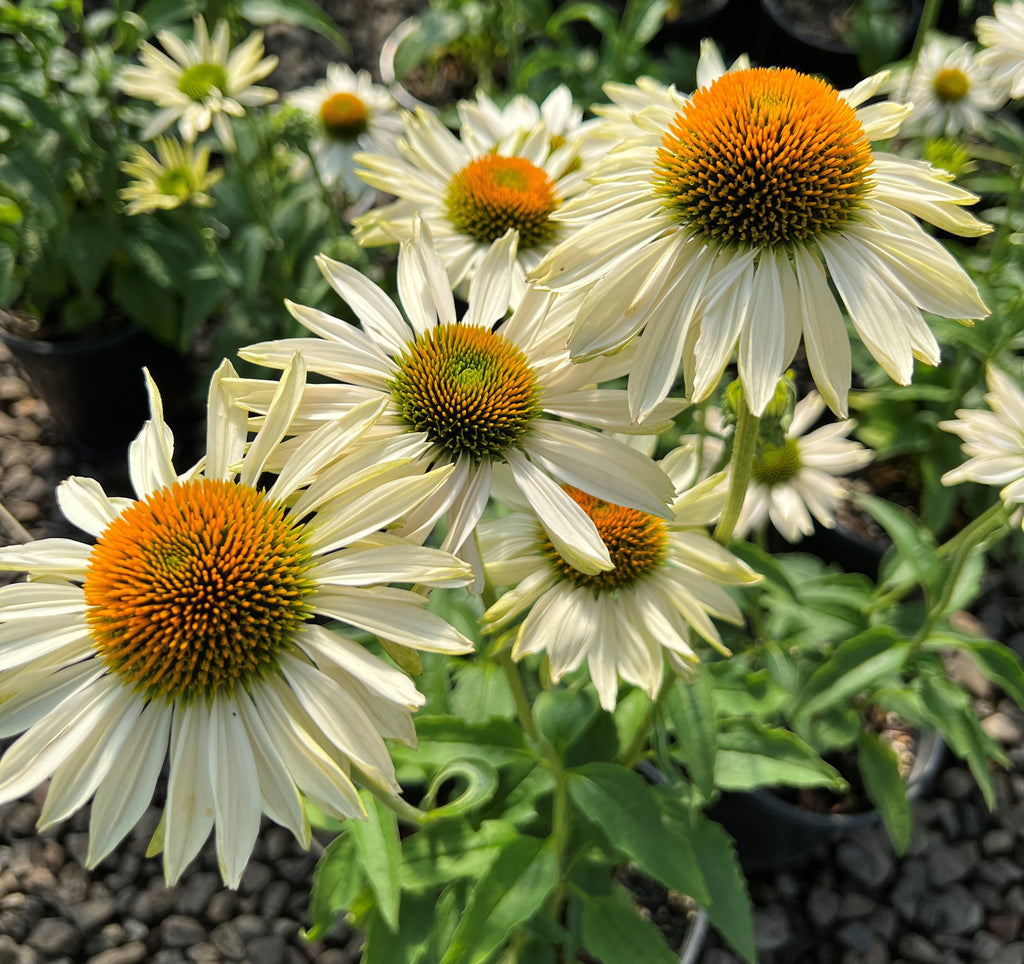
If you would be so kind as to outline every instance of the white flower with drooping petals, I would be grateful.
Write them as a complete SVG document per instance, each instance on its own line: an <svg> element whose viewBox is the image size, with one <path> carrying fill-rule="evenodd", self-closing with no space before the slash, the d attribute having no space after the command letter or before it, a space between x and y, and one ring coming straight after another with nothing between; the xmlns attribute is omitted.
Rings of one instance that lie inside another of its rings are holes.
<svg viewBox="0 0 1024 964"><path fill-rule="evenodd" d="M358 151L393 151L395 141L401 130L401 108L388 89L373 82L367 70L353 71L347 64L336 63L328 65L325 78L312 86L285 94L286 101L318 119L319 131L309 145L324 183L338 186L351 198L358 198L370 189L356 173L354 157Z"/></svg>
<svg viewBox="0 0 1024 964"><path fill-rule="evenodd" d="M986 48L978 56L979 63L990 71L991 83L1013 99L1024 97L1024 1L1010 3L1000 2L993 5L993 16L979 17L975 22L977 41Z"/></svg>
<svg viewBox="0 0 1024 964"><path fill-rule="evenodd" d="M977 198L950 182L951 176L926 164L872 151L869 141L894 136L910 107L891 103L867 103L879 90L886 75L874 75L847 92L836 91L822 80L787 69L739 69L720 74L674 111L657 96L639 110L640 91L633 98L634 136L609 153L590 181L593 187L553 215L574 230L529 276L535 283L559 291L587 292L569 342L573 357L586 360L636 341L636 362L629 379L630 410L639 420L671 389L681 366L691 401L701 401L711 393L735 353L748 406L761 414L802 339L814 380L832 410L844 415L851 376L851 349L840 302L875 359L902 385L911 381L914 357L937 365L940 351L921 310L949 317L978 318L988 313L972 280L940 243L923 231L915 216L960 235L978 235L990 229L962 209Z"/></svg>
<svg viewBox="0 0 1024 964"><path fill-rule="evenodd" d="M139 56L143 66L125 66L115 82L125 93L153 103L160 108L143 131L142 139L150 139L177 121L183 139L191 142L211 125L226 148L234 149L234 139L228 116L244 117L245 108L264 105L277 99L277 92L271 88L252 86L273 71L278 61L276 55L264 58L263 33L256 30L232 52L229 46L229 24L219 20L211 39L204 18L194 18L195 40L186 43L168 30L158 31L157 36L164 53L148 42L142 44Z"/></svg>
<svg viewBox="0 0 1024 964"><path fill-rule="evenodd" d="M0 803L19 798L50 778L40 829L64 819L93 798L87 864L96 865L140 819L169 754L168 788L160 834L166 880L173 884L214 828L221 875L228 886L237 887L265 813L308 847L311 833L299 792L337 819L366 816L350 771L390 793L400 793L384 738L415 744L411 711L424 702L408 677L317 619L341 621L397 645L458 654L472 649L468 640L426 609L423 595L382 585L391 581L464 586L469 568L449 554L409 544L382 531L437 488L451 469L424 475L354 447L380 417L384 405L368 402L304 440L268 490L259 485L300 400L306 378L299 357L285 371L260 433L247 445L247 414L225 388L235 373L225 361L211 382L206 456L181 476L172 468L173 441L156 387L149 382L151 417L129 450L129 468L136 499L109 497L94 479L68 478L57 495L66 518L97 539L95 545L57 538L0 549L0 569L27 571L32 581L0 587L0 737L25 731L0 760Z"/></svg>
<svg viewBox="0 0 1024 964"><path fill-rule="evenodd" d="M459 139L431 113L421 108L404 116L404 135L398 139L396 154L359 154L360 176L378 190L398 196L396 202L367 212L354 220L356 239L365 246L399 243L412 237L414 220L418 217L427 225L454 289L464 298L485 256L509 230L515 230L516 256L513 262L513 299L518 302L525 286L525 273L535 267L565 231L551 216L587 186L574 143L568 142L552 150L553 135L545 123L538 123L525 135L517 129L494 144Z"/></svg>
<svg viewBox="0 0 1024 964"><path fill-rule="evenodd" d="M956 419L939 422L939 427L961 437L963 452L970 458L961 465L945 473L942 478L943 485L954 485L970 480L987 485L1001 486L1000 497L1008 509L1024 505L1024 393L1017 382L993 364L988 364L986 371L987 394L983 397L990 410L960 409L956 411Z"/></svg>
<svg viewBox="0 0 1024 964"><path fill-rule="evenodd" d="M664 520L569 489L569 494L596 525L614 564L613 569L595 574L581 572L559 553L536 515L520 504L514 513L481 523L479 540L487 578L495 586L512 586L481 618L486 632L501 632L523 616L515 637L513 656L516 660L531 653L546 653L555 683L585 662L603 707L610 711L616 706L619 679L640 687L653 699L661 688L666 657L675 671L685 676L699 659L692 646L691 629L717 650L729 655L711 616L739 623L740 609L723 587L752 584L762 578L708 535L707 528L720 514L726 496L721 474L690 488L689 483L698 470L695 447L680 447L659 463L678 486L670 518Z"/></svg>
<svg viewBox="0 0 1024 964"><path fill-rule="evenodd" d="M865 466L873 460L873 451L847 437L857 424L851 419L830 423L808 432L825 411L825 403L817 392L811 392L797 403L783 445L779 447L762 443L754 461L751 480L735 530L735 536L740 538L770 522L788 542L797 542L814 532L814 520L826 528L834 528L836 507L846 497L846 490L838 478Z"/></svg>
<svg viewBox="0 0 1024 964"><path fill-rule="evenodd" d="M953 136L967 132L978 132L984 126L986 115L1002 106L1006 98L991 81L989 72L976 54L973 43L951 46L951 39L932 36L922 47L917 62L899 93L914 106L907 125L927 137Z"/></svg>
<svg viewBox="0 0 1024 964"><path fill-rule="evenodd" d="M565 352L566 321L559 321L559 305L550 294L530 289L507 320L516 239L511 231L489 249L476 275L465 315L459 320L448 278L425 229L418 226L399 254L398 287L406 318L377 286L354 268L322 257L317 260L326 278L363 324L361 329L313 308L287 304L295 319L320 337L260 343L240 350L242 358L273 368L282 367L293 352L300 349L310 369L335 380L335 384L310 385L293 430L300 434L359 401L373 399L387 403L379 432L390 430L391 441L414 440L426 444L425 461L454 469L434 495L408 514L403 535L423 539L443 515L448 528L442 547L474 560L473 532L489 499L494 467L507 464L520 491L544 523L558 551L584 573L610 568L609 553L588 515L562 490L561 483L572 484L590 495L663 516L672 495L672 483L650 458L601 431L652 434L667 428L680 405L671 399L657 408L644 429L630 423L623 391L596 387L627 369L628 356L575 365ZM251 381L241 400L254 411L261 411L269 401L272 384Z"/></svg>

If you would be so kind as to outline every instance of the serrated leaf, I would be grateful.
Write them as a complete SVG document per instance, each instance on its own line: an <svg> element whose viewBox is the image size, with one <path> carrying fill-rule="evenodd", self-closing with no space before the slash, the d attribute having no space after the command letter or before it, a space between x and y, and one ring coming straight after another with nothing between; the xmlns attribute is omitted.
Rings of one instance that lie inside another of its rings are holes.
<svg viewBox="0 0 1024 964"><path fill-rule="evenodd" d="M421 829L407 837L402 843L403 859L402 863L403 885L407 891L419 891L443 886L459 878L482 878L496 859L501 849L520 836L514 825L508 822L496 820L485 820L475 829L465 820L434 824Z"/></svg>
<svg viewBox="0 0 1024 964"><path fill-rule="evenodd" d="M741 868L730 836L722 827L695 810L691 816L692 822L691 839L704 874L710 898L704 906L711 921L719 931L745 959L752 964L757 958L753 927L751 902L747 890L746 878Z"/></svg>
<svg viewBox="0 0 1024 964"><path fill-rule="evenodd" d="M609 763L591 763L570 771L568 784L570 797L578 812L600 830L613 850L636 862L641 869L667 886L703 902L708 897L701 871L689 841L666 825L662 818L657 798L649 785L633 771Z"/></svg>
<svg viewBox="0 0 1024 964"><path fill-rule="evenodd" d="M455 686L450 698L451 709L454 714L471 723L483 722L495 716L510 718L515 714L515 704L506 678L500 666L492 662L467 662L457 667L454 677Z"/></svg>
<svg viewBox="0 0 1024 964"><path fill-rule="evenodd" d="M841 704L892 674L897 672L906 660L909 653L908 644L889 627L876 627L846 640L835 649L827 661L813 673L799 693L798 704L793 718L806 720L824 708Z"/></svg>
<svg viewBox="0 0 1024 964"><path fill-rule="evenodd" d="M719 789L744 791L763 786L785 785L794 786L823 786L838 790L846 789L846 784L841 775L795 734L782 728L770 727L752 720L738 719L724 724L719 733L715 770L715 784Z"/></svg>
<svg viewBox="0 0 1024 964"><path fill-rule="evenodd" d="M1008 694L1020 707L1024 707L1024 667L1016 652L1004 644L989 640L966 636L951 632L933 632L924 645L926 649L943 649L952 647L965 651L984 676Z"/></svg>
<svg viewBox="0 0 1024 964"><path fill-rule="evenodd" d="M430 822L462 816L475 811L491 800L498 786L498 772L486 759L466 758L452 761L433 774L420 808L428 810L425 822ZM449 800L440 807L433 808L433 803L442 785L455 778L464 783L464 789L453 799Z"/></svg>
<svg viewBox="0 0 1024 964"><path fill-rule="evenodd" d="M316 940L325 935L334 925L338 913L349 908L366 880L362 865L356 857L355 841L347 832L331 841L317 862L310 894L309 908L312 926L307 933L308 940Z"/></svg>
<svg viewBox="0 0 1024 964"><path fill-rule="evenodd" d="M862 731L857 738L857 753L858 767L869 799L881 815L896 853L903 856L910 842L912 827L912 814L906 791L906 785L899 771L897 756L891 747L884 743L876 733Z"/></svg>
<svg viewBox="0 0 1024 964"><path fill-rule="evenodd" d="M611 962L639 961L645 964L678 964L678 958L668 947L656 926L651 921L642 919L635 907L630 907L626 895L621 892L605 897L593 898L577 890L575 896L582 904L581 927L583 944L586 950L600 961Z"/></svg>
<svg viewBox="0 0 1024 964"><path fill-rule="evenodd" d="M442 964L485 964L496 951L542 907L558 880L558 868L553 846L550 841L526 836L519 836L503 848L488 872L475 886L453 937L451 945L442 959Z"/></svg>
<svg viewBox="0 0 1024 964"><path fill-rule="evenodd" d="M710 799L714 792L714 773L717 748L717 735L714 695L706 670L697 674L691 682L677 684L667 698L665 705L676 734L677 740L674 752L684 763L691 779L705 799Z"/></svg>
<svg viewBox="0 0 1024 964"><path fill-rule="evenodd" d="M935 542L931 531L904 511L883 499L863 493L853 492L850 498L871 514L886 531L893 542L898 563L896 570L887 573L889 579L895 581L901 578L900 571L905 567L919 584L926 587L931 586L939 570Z"/></svg>
<svg viewBox="0 0 1024 964"><path fill-rule="evenodd" d="M352 821L350 832L355 842L360 861L377 899L377 906L382 918L389 928L396 930L398 925L401 890L401 849L396 816L393 812L369 793L365 790L360 794L368 816L363 821Z"/></svg>

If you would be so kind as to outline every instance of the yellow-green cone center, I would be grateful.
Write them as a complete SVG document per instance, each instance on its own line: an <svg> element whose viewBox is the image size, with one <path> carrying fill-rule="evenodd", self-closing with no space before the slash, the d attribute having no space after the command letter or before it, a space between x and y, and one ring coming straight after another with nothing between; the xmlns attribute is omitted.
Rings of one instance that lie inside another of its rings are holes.
<svg viewBox="0 0 1024 964"><path fill-rule="evenodd" d="M320 119L326 134L339 140L353 140L366 131L369 123L369 114L366 104L356 95L345 92L337 92L326 98L320 106Z"/></svg>
<svg viewBox="0 0 1024 964"><path fill-rule="evenodd" d="M227 93L228 79L224 68L221 64L200 63L189 67L184 70L179 80L179 90L192 100L198 102L203 102L214 88L222 94Z"/></svg>
<svg viewBox="0 0 1024 964"><path fill-rule="evenodd" d="M953 102L961 100L969 91L969 82L967 76L960 70L956 68L944 68L934 77L933 88L936 96L943 101Z"/></svg>
<svg viewBox="0 0 1024 964"><path fill-rule="evenodd" d="M173 167L165 170L157 179L157 188L161 194L187 201L198 188L197 180L190 169L186 167Z"/></svg>
<svg viewBox="0 0 1024 964"><path fill-rule="evenodd" d="M677 114L664 135L652 173L652 188L662 197L672 217L712 241L739 247L793 246L845 225L860 205L868 186L868 170L872 160L868 139L852 107L826 82L790 69L757 69L728 72L706 88L699 89Z"/></svg>
<svg viewBox="0 0 1024 964"><path fill-rule="evenodd" d="M522 350L498 334L479 326L454 324L438 326L419 336L396 361L397 371L389 386L402 417L413 430L421 431L453 458L466 454L476 463L502 459L508 450L519 445L540 413L540 391L535 373Z"/></svg>
<svg viewBox="0 0 1024 964"><path fill-rule="evenodd" d="M88 624L98 652L110 669L151 698L182 699L208 698L244 685L271 670L309 612L305 599L313 587L305 575L312 563L301 531L288 523L282 507L272 504L258 490L226 481L197 479L161 489L123 511L100 536L90 556L84 587Z"/></svg>
<svg viewBox="0 0 1024 964"><path fill-rule="evenodd" d="M543 535L542 550L562 576L577 585L605 591L617 590L630 586L640 578L663 564L667 552L668 532L665 522L641 511L606 502L570 486L563 486L565 490L593 521L613 563L613 570L590 574L582 573L562 558L549 540Z"/></svg>
<svg viewBox="0 0 1024 964"><path fill-rule="evenodd" d="M781 447L762 443L752 465L752 476L755 481L769 487L785 483L794 477L800 470L802 466L797 439L787 439Z"/></svg>
<svg viewBox="0 0 1024 964"><path fill-rule="evenodd" d="M522 157L491 154L471 161L449 181L445 200L449 221L460 232L482 243L488 244L503 236L511 227L519 232L519 249L525 249L553 241L558 226L550 217L560 204L553 180L544 170Z"/></svg>

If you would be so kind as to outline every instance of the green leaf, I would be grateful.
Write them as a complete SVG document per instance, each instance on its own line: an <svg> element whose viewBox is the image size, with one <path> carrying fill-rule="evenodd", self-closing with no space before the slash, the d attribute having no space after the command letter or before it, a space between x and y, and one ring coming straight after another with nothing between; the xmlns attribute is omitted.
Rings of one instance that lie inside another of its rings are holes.
<svg viewBox="0 0 1024 964"><path fill-rule="evenodd" d="M476 830L465 819L429 825L408 836L402 843L402 862L403 886L408 891L419 891L447 885L452 881L462 878L479 879L488 871L498 856L501 849L520 836L514 825L508 822L496 820L484 820Z"/></svg>
<svg viewBox="0 0 1024 964"><path fill-rule="evenodd" d="M425 822L448 819L468 814L479 809L492 799L498 786L498 772L486 759L465 758L451 761L433 774L420 808L429 810ZM464 789L455 797L448 800L440 807L432 807L441 787L451 779L464 783Z"/></svg>
<svg viewBox="0 0 1024 964"><path fill-rule="evenodd" d="M396 744L392 749L393 759L415 767L426 768L446 765L449 761L468 757L484 758L497 767L531 758L532 754L525 747L523 730L513 721L501 718L493 718L484 723L471 724L452 716L420 717L416 723L419 744L415 749Z"/></svg>
<svg viewBox="0 0 1024 964"><path fill-rule="evenodd" d="M714 774L717 745L714 694L706 671L700 671L690 683L678 683L668 696L665 705L676 734L675 755L682 760L692 780L705 799L710 799L714 791Z"/></svg>
<svg viewBox="0 0 1024 964"><path fill-rule="evenodd" d="M637 908L629 905L629 898L619 889L618 893L605 897L593 898L578 890L575 895L582 905L581 925L583 944L587 951L599 960L611 964L633 960L649 964L678 964L678 957L669 949L657 927L650 921L641 918Z"/></svg>
<svg viewBox="0 0 1024 964"><path fill-rule="evenodd" d="M690 836L711 898L705 905L710 920L719 931L745 959L753 964L757 958L753 928L751 902L748 894L745 876L737 858L731 837L720 825L710 820L697 811L691 813L692 827Z"/></svg>
<svg viewBox="0 0 1024 964"><path fill-rule="evenodd" d="M833 652L827 661L813 673L800 692L794 719L806 721L815 713L829 707L841 704L853 697L870 689L874 684L895 673L901 668L909 653L908 644L892 629L883 626L868 630L841 643Z"/></svg>
<svg viewBox="0 0 1024 964"><path fill-rule="evenodd" d="M329 844L317 863L311 888L309 909L312 925L307 934L309 940L315 940L325 935L334 925L338 913L349 908L365 881L365 875L361 864L356 855L355 841L348 833L344 833Z"/></svg>
<svg viewBox="0 0 1024 964"><path fill-rule="evenodd" d="M862 730L857 739L857 752L858 766L869 799L881 815L897 855L903 855L910 843L912 827L912 814L906 791L906 785L900 774L896 753L874 733Z"/></svg>
<svg viewBox="0 0 1024 964"><path fill-rule="evenodd" d="M963 650L986 677L1009 695L1020 707L1024 707L1024 667L1019 656L1008 646L994 641L948 632L933 632L923 646L927 649L943 649L951 647Z"/></svg>
<svg viewBox="0 0 1024 964"><path fill-rule="evenodd" d="M552 842L526 836L519 836L504 847L489 871L475 886L447 952L442 959L442 964L484 964L520 928L541 908L557 882L558 868Z"/></svg>
<svg viewBox="0 0 1024 964"><path fill-rule="evenodd" d="M851 499L871 514L884 528L894 543L895 557L898 561L895 568L887 573L888 580L895 582L902 578L901 574L905 569L923 587L931 586L939 570L934 537L928 529L905 512L887 501L864 493L852 492Z"/></svg>
<svg viewBox="0 0 1024 964"><path fill-rule="evenodd" d="M967 762L990 810L995 808L996 802L993 782L988 766L989 759L995 759L1005 765L1008 761L1002 750L982 729L973 708L969 696L954 683L942 676L923 676L914 681L930 721L939 731L956 755Z"/></svg>
<svg viewBox="0 0 1024 964"><path fill-rule="evenodd" d="M240 14L251 23L258 25L266 25L278 22L307 29L319 34L334 43L340 52L346 53L350 52L349 44L335 22L310 0L242 0L240 7Z"/></svg>
<svg viewBox="0 0 1024 964"><path fill-rule="evenodd" d="M499 665L493 662L477 662L467 661L457 667L454 676L454 689L450 697L451 712L470 723L482 723L496 716L511 718L515 713L515 704L504 673Z"/></svg>
<svg viewBox="0 0 1024 964"><path fill-rule="evenodd" d="M580 740L598 713L599 709L596 699L588 689L573 691L563 686L540 692L533 703L533 716L539 730L564 758L566 750Z"/></svg>
<svg viewBox="0 0 1024 964"><path fill-rule="evenodd" d="M716 786L724 790L746 791L761 786L785 785L794 786L824 786L838 790L846 789L846 784L841 775L794 733L781 728L770 727L750 719L736 719L724 723L719 733L714 777Z"/></svg>
<svg viewBox="0 0 1024 964"><path fill-rule="evenodd" d="M401 892L401 850L396 815L367 791L363 791L361 795L367 814L366 820L352 822L351 830L359 857L377 899L377 906L383 920L393 930L397 930Z"/></svg>
<svg viewBox="0 0 1024 964"><path fill-rule="evenodd" d="M79 213L69 223L65 254L73 276L83 292L91 292L95 290L108 264L118 236L117 218L110 212L94 214Z"/></svg>
<svg viewBox="0 0 1024 964"><path fill-rule="evenodd" d="M608 8L598 3L584 2L577 2L560 6L547 22L546 31L550 36L557 36L568 22L581 21L589 24L605 37L610 38L614 37L619 27L619 21Z"/></svg>
<svg viewBox="0 0 1024 964"><path fill-rule="evenodd" d="M366 939L360 958L363 964L435 964L440 958L444 948L448 946L458 920L462 902L456 888L450 888L439 897L433 892L417 895L407 895L403 903L401 928L396 932L389 929L378 915L372 915L366 927Z"/></svg>
<svg viewBox="0 0 1024 964"><path fill-rule="evenodd" d="M600 830L613 850L635 861L643 871L659 880L666 886L691 896L702 903L709 897L690 841L664 824L657 797L650 786L637 773L612 764L598 762L579 767L569 773L569 795L578 812Z"/></svg>

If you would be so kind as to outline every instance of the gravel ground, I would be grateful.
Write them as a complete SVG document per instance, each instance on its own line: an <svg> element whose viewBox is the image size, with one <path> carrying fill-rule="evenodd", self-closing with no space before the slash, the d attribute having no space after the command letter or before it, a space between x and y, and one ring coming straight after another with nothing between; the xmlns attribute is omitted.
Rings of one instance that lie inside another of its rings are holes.
<svg viewBox="0 0 1024 964"><path fill-rule="evenodd" d="M967 769L949 758L929 798L915 802L916 829L908 856L896 859L881 828L857 831L793 870L750 878L758 946L763 964L1024 964L1024 716L980 679L964 673L989 733L1007 747L1013 769L995 776L999 806L989 814ZM92 872L84 869L88 810L42 835L34 832L43 790L0 808L0 964L110 964L242 961L254 964L342 964L359 961L359 937L341 923L323 940L310 944L301 936L315 857L300 851L289 833L268 823L237 892L222 888L212 848L208 846L172 889L163 885L159 861L145 858L145 847L160 812L155 805L123 844ZM34 538L73 534L56 509L52 489L69 473L100 477L115 491L128 492L122 462L89 459L66 444L44 404L36 399L0 344L0 500ZM371 18L360 0L327 0L324 4L353 44L350 64L375 69L377 50L390 29L420 4L414 0L375 2ZM267 31L267 48L280 56L287 88L316 81L333 53L327 43L312 35L274 28ZM701 964L734 964L738 959L713 932L700 959ZM1024 647L1024 616L1007 616L1005 607L991 615L1020 637ZM0 543L12 541L16 535L0 521Z"/></svg>

